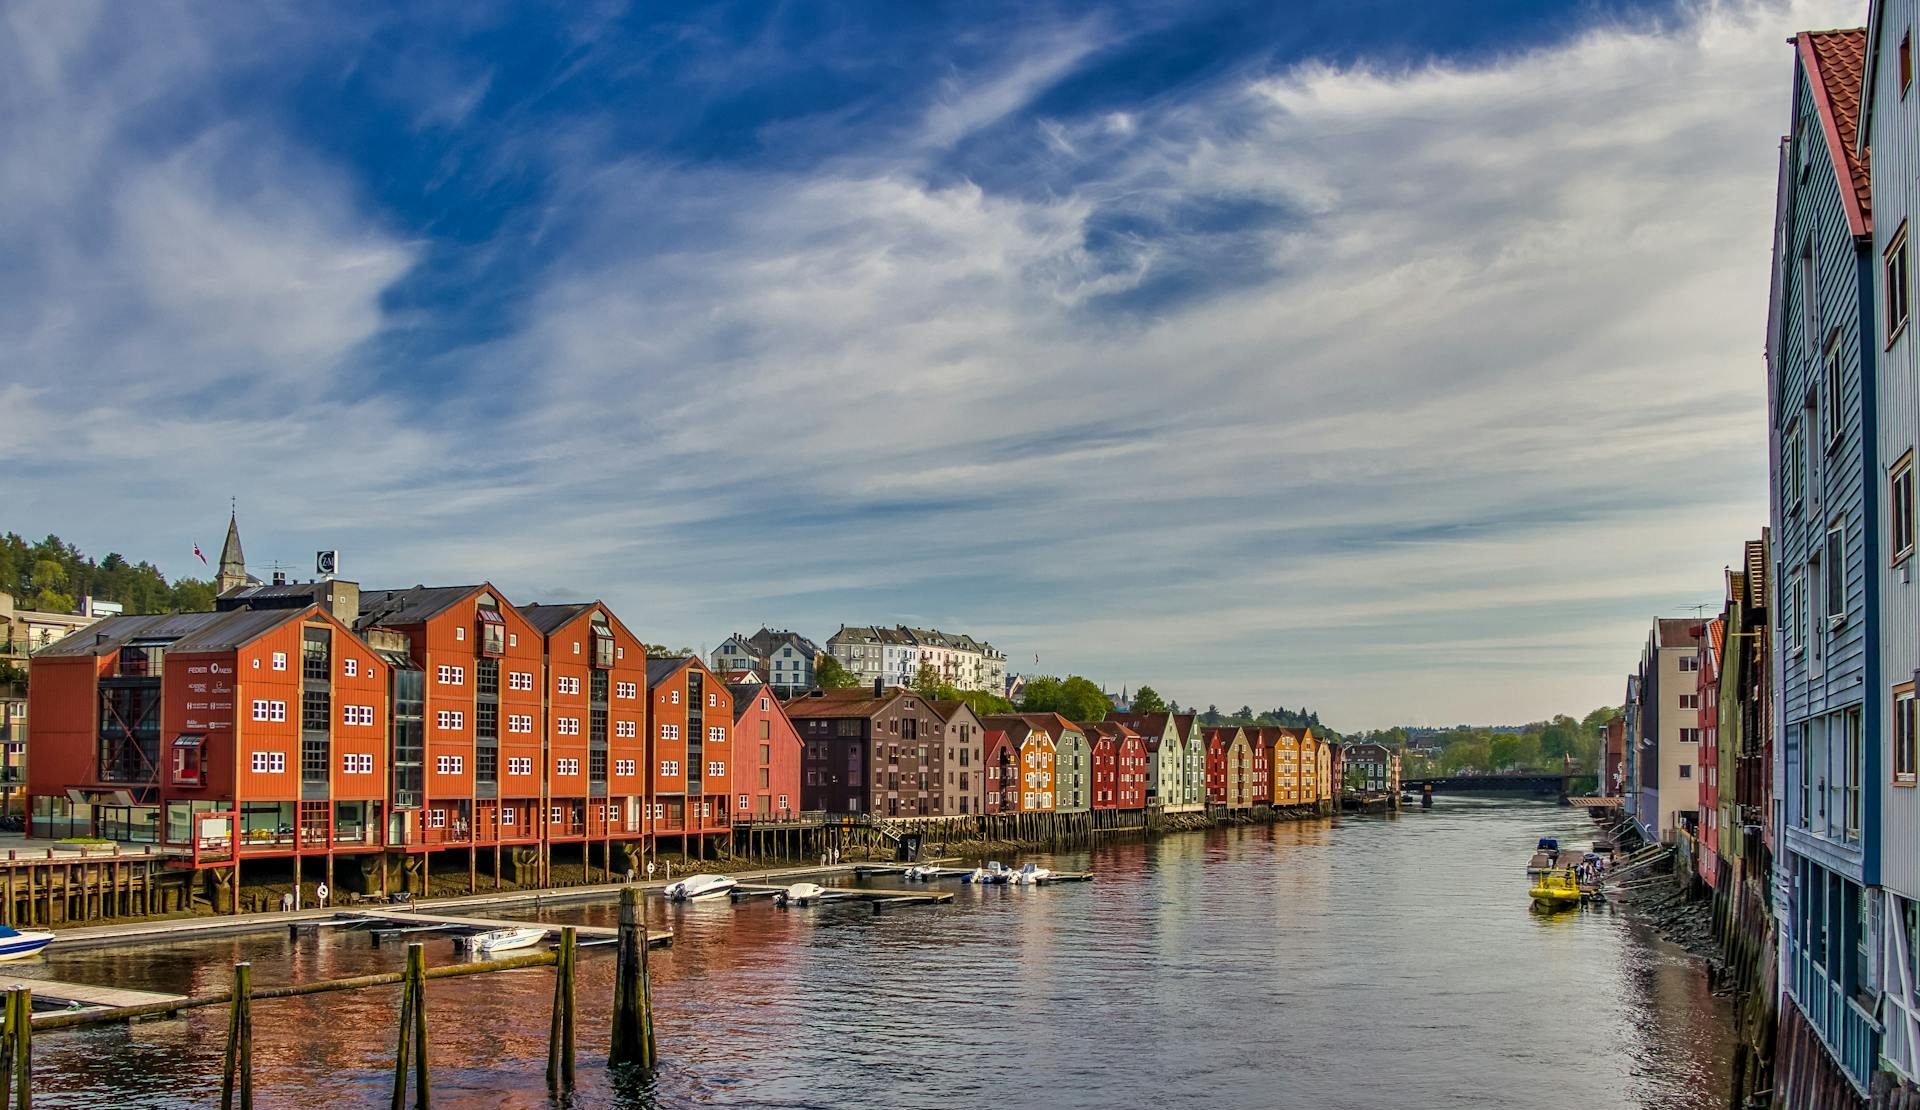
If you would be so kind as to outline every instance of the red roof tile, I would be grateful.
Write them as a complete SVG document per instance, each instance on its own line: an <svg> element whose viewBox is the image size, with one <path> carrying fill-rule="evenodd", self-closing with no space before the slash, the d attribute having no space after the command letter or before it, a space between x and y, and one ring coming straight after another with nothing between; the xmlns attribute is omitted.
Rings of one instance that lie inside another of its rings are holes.
<svg viewBox="0 0 1920 1110"><path fill-rule="evenodd" d="M1843 185L1852 185L1845 191L1850 227L1855 235L1866 235L1871 229L1869 154L1861 150L1857 141L1861 114L1861 100L1868 35L1864 28L1801 33L1796 39L1802 60L1815 79L1812 87L1830 147L1837 146L1842 160L1835 167Z"/></svg>

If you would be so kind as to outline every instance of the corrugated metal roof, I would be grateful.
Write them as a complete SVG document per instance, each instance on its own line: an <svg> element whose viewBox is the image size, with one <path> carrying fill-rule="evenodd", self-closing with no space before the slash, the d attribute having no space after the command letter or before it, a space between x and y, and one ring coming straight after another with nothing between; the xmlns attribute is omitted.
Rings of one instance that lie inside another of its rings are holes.
<svg viewBox="0 0 1920 1110"><path fill-rule="evenodd" d="M237 649L290 622L299 622L312 607L300 609L235 610L221 614L226 620L211 623L171 644L171 651L216 651Z"/></svg>
<svg viewBox="0 0 1920 1110"><path fill-rule="evenodd" d="M531 604L516 607L517 611L544 635L550 635L598 603L592 602L566 604Z"/></svg>
<svg viewBox="0 0 1920 1110"><path fill-rule="evenodd" d="M689 665L695 662L694 657L649 657L646 666L649 686L658 685Z"/></svg>
<svg viewBox="0 0 1920 1110"><path fill-rule="evenodd" d="M35 658L105 655L133 642L153 642L163 645L170 651L212 651L237 649L288 622L300 620L312 607L297 609L239 609L210 612L115 616L99 621L34 653Z"/></svg>
<svg viewBox="0 0 1920 1110"><path fill-rule="evenodd" d="M361 591L359 617L355 624L356 630L374 626L401 627L423 623L486 587L481 584L429 588L421 585L406 589Z"/></svg>

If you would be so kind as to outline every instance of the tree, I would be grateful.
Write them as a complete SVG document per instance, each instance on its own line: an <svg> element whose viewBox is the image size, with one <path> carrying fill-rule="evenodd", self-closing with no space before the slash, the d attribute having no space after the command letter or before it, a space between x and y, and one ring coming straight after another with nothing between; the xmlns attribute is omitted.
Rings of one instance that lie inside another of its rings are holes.
<svg viewBox="0 0 1920 1110"><path fill-rule="evenodd" d="M950 700L950 695L956 693L953 688L943 683L939 673L931 663L922 662L908 687L928 700Z"/></svg>
<svg viewBox="0 0 1920 1110"><path fill-rule="evenodd" d="M824 655L818 661L815 668L815 685L824 690L853 688L859 685L859 679L847 670L836 656Z"/></svg>
<svg viewBox="0 0 1920 1110"><path fill-rule="evenodd" d="M1201 716L1201 723L1209 727L1218 726L1223 719L1216 705L1210 704L1207 709Z"/></svg>
<svg viewBox="0 0 1920 1110"><path fill-rule="evenodd" d="M27 607L52 612L70 612L76 607L72 594L62 591L70 579L66 569L57 559L42 557L34 562L30 581L33 591L27 600Z"/></svg>
<svg viewBox="0 0 1920 1110"><path fill-rule="evenodd" d="M1175 714L1179 714L1181 710L1180 704L1175 700L1169 700L1168 705L1168 712Z"/></svg>
<svg viewBox="0 0 1920 1110"><path fill-rule="evenodd" d="M1169 712L1166 704L1152 687L1144 685L1137 690L1131 702L1131 711L1138 714Z"/></svg>
<svg viewBox="0 0 1920 1110"><path fill-rule="evenodd" d="M1249 705L1244 705L1234 714L1234 720L1238 723L1252 723L1255 719L1255 715Z"/></svg>
<svg viewBox="0 0 1920 1110"><path fill-rule="evenodd" d="M694 654L691 648L671 649L663 644L646 644L646 653L649 658L688 658Z"/></svg>
<svg viewBox="0 0 1920 1110"><path fill-rule="evenodd" d="M1096 684L1081 676L1070 676L1063 681L1053 676L1038 676L1028 680L1022 697L1021 710L1028 712L1055 712L1072 721L1103 720L1111 709L1111 704Z"/></svg>
<svg viewBox="0 0 1920 1110"><path fill-rule="evenodd" d="M1014 705L1003 697L988 691L955 691L955 700L965 701L976 714L983 717L992 714L1004 714L1016 712Z"/></svg>

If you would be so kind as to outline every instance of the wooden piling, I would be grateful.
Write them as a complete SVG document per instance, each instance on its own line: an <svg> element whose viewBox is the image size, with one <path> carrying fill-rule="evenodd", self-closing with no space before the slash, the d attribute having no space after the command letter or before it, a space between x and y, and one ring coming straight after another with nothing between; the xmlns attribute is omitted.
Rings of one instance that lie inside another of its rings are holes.
<svg viewBox="0 0 1920 1110"><path fill-rule="evenodd" d="M11 1061L10 1073L12 1077L14 1110L31 1110L31 991L27 988L18 988L8 993L13 1015L6 1031L7 1046Z"/></svg>
<svg viewBox="0 0 1920 1110"><path fill-rule="evenodd" d="M392 1110L405 1110L410 1056L415 1078L415 1105L423 1110L430 1106L430 1088L425 993L426 970L423 944L413 943L408 946L407 964L402 990L399 1036L391 1104Z"/></svg>
<svg viewBox="0 0 1920 1110"><path fill-rule="evenodd" d="M253 1110L253 1089L251 1063L252 1043L250 963L242 962L234 966L233 1000L229 1008L229 1025L221 1092L221 1110L233 1110L236 1085L239 1092L239 1110Z"/></svg>
<svg viewBox="0 0 1920 1110"><path fill-rule="evenodd" d="M547 1077L549 1088L556 1092L573 1090L575 1080L575 989L576 931L572 926L562 930L556 961L555 990L551 1023Z"/></svg>
<svg viewBox="0 0 1920 1110"><path fill-rule="evenodd" d="M630 886L622 889L618 932L614 1008L609 1063L616 1065L636 1065L647 1072L654 1068L656 1057L648 964L648 946L641 920L639 889Z"/></svg>

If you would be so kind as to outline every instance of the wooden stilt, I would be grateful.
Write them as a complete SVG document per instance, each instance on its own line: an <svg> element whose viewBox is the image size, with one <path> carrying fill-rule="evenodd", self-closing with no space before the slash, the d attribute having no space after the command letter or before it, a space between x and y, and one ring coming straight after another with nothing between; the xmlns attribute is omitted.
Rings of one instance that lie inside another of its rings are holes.
<svg viewBox="0 0 1920 1110"><path fill-rule="evenodd" d="M425 990L426 972L423 944L413 943L408 946L407 964L402 989L400 1024L391 1106L392 1110L405 1110L410 1058L415 1080L415 1106L424 1109L430 1106L430 1074L425 1007Z"/></svg>
<svg viewBox="0 0 1920 1110"><path fill-rule="evenodd" d="M554 1001L551 1022L547 1077L549 1088L556 1093L573 1089L575 1081L575 1007L576 983L574 974L576 954L576 929L569 927L563 929L557 952Z"/></svg>
<svg viewBox="0 0 1920 1110"><path fill-rule="evenodd" d="M615 1065L635 1065L647 1072L654 1068L656 1057L648 965L648 944L641 918L639 890L627 886L621 892L612 1035L609 1062Z"/></svg>
<svg viewBox="0 0 1920 1110"><path fill-rule="evenodd" d="M6 1032L11 1056L14 1093L14 1110L31 1110L31 1020L32 1006L30 989L22 988L10 992L15 1016Z"/></svg>
<svg viewBox="0 0 1920 1110"><path fill-rule="evenodd" d="M235 1092L238 1088L240 1110L253 1110L253 1090L251 1064L252 1044L250 963L235 964L233 994L229 1007L229 1026L221 1093L221 1110L233 1110Z"/></svg>

